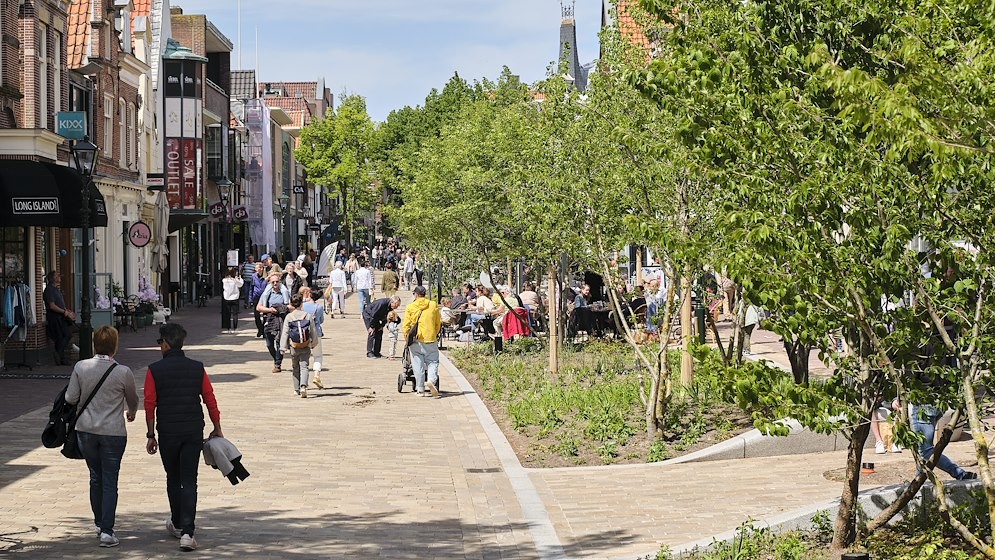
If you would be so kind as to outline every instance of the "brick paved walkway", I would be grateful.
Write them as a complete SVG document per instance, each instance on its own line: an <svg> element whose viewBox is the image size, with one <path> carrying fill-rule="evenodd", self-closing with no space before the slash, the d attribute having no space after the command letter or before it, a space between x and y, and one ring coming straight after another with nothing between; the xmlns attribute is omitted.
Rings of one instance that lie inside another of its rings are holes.
<svg viewBox="0 0 995 560"><path fill-rule="evenodd" d="M656 552L661 544L679 545L733 529L749 517L760 519L838 497L841 485L827 481L821 473L844 465L841 453L679 465L642 465L543 470L522 468L483 405L463 378L447 367L442 374L443 400L424 399L395 392L399 361L365 359L365 333L357 313L358 297L346 300L353 314L326 322L324 389L305 401L293 395L288 373L274 374L262 341L254 337L254 326L243 321L238 335L220 334L218 301L205 309L185 308L173 318L189 330L188 355L205 361L216 387L226 435L242 449L251 477L236 487L207 467L201 468L198 536L203 557L446 559L632 558ZM39 400L43 407L0 423L0 558L165 558L178 556L178 543L164 532L167 507L161 462L144 452L144 413L129 428L130 442L122 465L117 530L122 543L119 549L98 549L88 511L86 466L40 446L39 437L51 397L65 382L0 379L0 394L20 394L23 401ZM141 384L146 364L158 358L154 328L123 334L120 361L134 368ZM881 456L878 461L909 461L910 454Z"/></svg>

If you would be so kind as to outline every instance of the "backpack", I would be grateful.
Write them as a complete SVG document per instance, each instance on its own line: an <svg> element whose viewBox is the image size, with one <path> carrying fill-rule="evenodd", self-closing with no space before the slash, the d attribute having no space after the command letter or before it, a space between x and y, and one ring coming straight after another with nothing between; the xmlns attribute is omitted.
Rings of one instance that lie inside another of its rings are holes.
<svg viewBox="0 0 995 560"><path fill-rule="evenodd" d="M42 442L45 448L52 448L61 447L66 441L69 424L75 419L76 413L76 406L66 403L65 396L68 385L63 388L54 401L53 406L49 415L49 420L42 434Z"/></svg>
<svg viewBox="0 0 995 560"><path fill-rule="evenodd" d="M311 339L311 322L310 317L306 316L301 318L288 321L288 333L289 343L292 348L306 348L310 347Z"/></svg>

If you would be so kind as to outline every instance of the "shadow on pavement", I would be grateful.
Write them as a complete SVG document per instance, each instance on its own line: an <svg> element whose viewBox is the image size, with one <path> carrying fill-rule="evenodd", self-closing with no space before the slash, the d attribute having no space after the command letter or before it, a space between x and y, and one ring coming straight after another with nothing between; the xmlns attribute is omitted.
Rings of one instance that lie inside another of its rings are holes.
<svg viewBox="0 0 995 560"><path fill-rule="evenodd" d="M537 558L526 524L464 523L457 519L435 519L412 521L401 511L372 512L361 516L334 514L315 517L301 516L290 509L248 511L232 508L216 508L198 511L199 554L215 558L381 558L404 559L443 558ZM116 529L122 545L113 549L99 549L96 537L89 529L93 523L90 519L70 518L65 520L77 534L56 540L40 541L30 527L0 537L0 553L9 557L40 558L112 558L129 557L158 558L178 553L178 541L165 533L165 514L155 513L137 517L127 514L119 516ZM564 545L571 557L600 556L632 538L623 531L609 530ZM161 488L150 489L160 503L153 507L165 507L165 495Z"/></svg>

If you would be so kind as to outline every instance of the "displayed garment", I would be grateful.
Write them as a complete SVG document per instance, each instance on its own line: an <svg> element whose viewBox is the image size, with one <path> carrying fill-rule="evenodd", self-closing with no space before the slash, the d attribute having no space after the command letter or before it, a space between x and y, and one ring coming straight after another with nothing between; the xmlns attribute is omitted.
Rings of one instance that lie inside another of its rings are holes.
<svg viewBox="0 0 995 560"><path fill-rule="evenodd" d="M6 340L25 341L28 327L34 326L36 322L30 287L20 282L12 282L4 289L3 306L3 325L11 330Z"/></svg>

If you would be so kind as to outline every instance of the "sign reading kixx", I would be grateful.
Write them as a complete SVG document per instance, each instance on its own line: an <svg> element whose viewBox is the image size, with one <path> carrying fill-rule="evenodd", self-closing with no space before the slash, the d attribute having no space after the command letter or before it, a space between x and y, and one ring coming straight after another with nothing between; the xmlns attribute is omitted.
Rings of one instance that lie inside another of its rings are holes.
<svg viewBox="0 0 995 560"><path fill-rule="evenodd" d="M56 115L56 133L68 139L82 140L86 135L87 130L86 121L86 112L75 111L73 112L58 112Z"/></svg>

